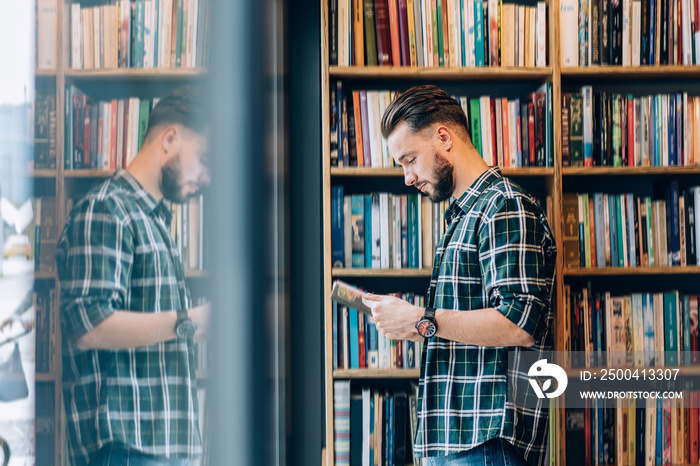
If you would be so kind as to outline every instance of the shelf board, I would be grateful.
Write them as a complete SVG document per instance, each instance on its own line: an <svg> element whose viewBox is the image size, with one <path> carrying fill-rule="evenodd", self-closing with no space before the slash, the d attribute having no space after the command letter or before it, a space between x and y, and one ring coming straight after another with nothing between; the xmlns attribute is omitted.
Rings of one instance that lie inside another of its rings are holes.
<svg viewBox="0 0 700 466"><path fill-rule="evenodd" d="M48 169L40 169L38 170L28 170L23 172L17 173L12 175L13 178L57 178L57 170L53 169L54 170Z"/></svg>
<svg viewBox="0 0 700 466"><path fill-rule="evenodd" d="M360 177L404 177L403 169L400 167L383 167L379 168L363 167L331 167L331 176ZM554 175L554 168L530 167L524 167L520 168L501 168L502 175L513 177L545 177Z"/></svg>
<svg viewBox="0 0 700 466"><path fill-rule="evenodd" d="M35 76L48 77L54 77L57 75L57 71L55 68L49 69L44 69L36 68L34 72Z"/></svg>
<svg viewBox="0 0 700 466"><path fill-rule="evenodd" d="M351 67L329 66L329 75L334 78L391 79L389 80L404 79L457 80L461 81L468 80L541 80L552 77L552 67L536 67L532 68L512 67L410 67L381 66L361 67Z"/></svg>
<svg viewBox="0 0 700 466"><path fill-rule="evenodd" d="M696 65L690 66L662 65L656 66L602 66L580 67L564 67L560 70L562 79L569 78L584 78L627 79L642 80L651 78L662 79L698 79L700 76L700 66Z"/></svg>
<svg viewBox="0 0 700 466"><path fill-rule="evenodd" d="M40 279L44 280L57 279L57 273L55 272L38 271L34 271L33 275L35 279Z"/></svg>
<svg viewBox="0 0 700 466"><path fill-rule="evenodd" d="M55 381L55 374L51 372L47 373L35 373L34 376L36 382L51 382Z"/></svg>
<svg viewBox="0 0 700 466"><path fill-rule="evenodd" d="M74 170L67 170L63 173L65 178L106 178L112 176L115 172L115 170L101 169L76 169Z"/></svg>
<svg viewBox="0 0 700 466"><path fill-rule="evenodd" d="M700 274L700 266L666 266L662 267L622 267L582 268L564 268L564 276L569 277L609 276L641 276L670 275L687 275Z"/></svg>
<svg viewBox="0 0 700 466"><path fill-rule="evenodd" d="M602 167L598 166L594 167L562 167L562 176L623 176L636 175L641 176L670 174L673 175L700 175L700 165L695 165L691 166L675 166L653 167Z"/></svg>
<svg viewBox="0 0 700 466"><path fill-rule="evenodd" d="M432 269L424 268L420 269L416 268L411 268L399 269L395 268L379 269L355 268L346 268L334 267L331 274L335 277L430 277L432 274Z"/></svg>
<svg viewBox="0 0 700 466"><path fill-rule="evenodd" d="M137 80L150 79L160 81L166 79L179 79L203 76L207 73L207 68L119 68L117 69L92 69L88 70L82 69L66 69L64 74L67 79L74 80L89 80L130 79Z"/></svg>
<svg viewBox="0 0 700 466"><path fill-rule="evenodd" d="M419 369L342 369L342 370L333 370L333 379L382 379L386 378L407 379L417 378L421 375Z"/></svg>

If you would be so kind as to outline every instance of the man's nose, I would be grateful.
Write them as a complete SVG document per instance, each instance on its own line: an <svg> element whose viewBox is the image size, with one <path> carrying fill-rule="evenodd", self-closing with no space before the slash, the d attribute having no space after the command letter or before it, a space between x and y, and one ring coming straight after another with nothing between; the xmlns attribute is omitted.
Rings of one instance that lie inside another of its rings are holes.
<svg viewBox="0 0 700 466"><path fill-rule="evenodd" d="M405 184L408 186L412 186L417 180L417 176L413 173L407 169L404 169L404 176Z"/></svg>

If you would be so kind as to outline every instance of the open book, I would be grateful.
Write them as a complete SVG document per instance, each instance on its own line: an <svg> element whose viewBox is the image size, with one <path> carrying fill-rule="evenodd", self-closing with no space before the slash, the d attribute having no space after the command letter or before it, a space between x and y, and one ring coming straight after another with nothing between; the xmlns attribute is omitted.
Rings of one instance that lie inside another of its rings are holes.
<svg viewBox="0 0 700 466"><path fill-rule="evenodd" d="M365 313L371 316L371 309L363 303L362 298L366 293L353 287L353 286L340 280L335 280L333 284L331 295L332 300L338 303Z"/></svg>

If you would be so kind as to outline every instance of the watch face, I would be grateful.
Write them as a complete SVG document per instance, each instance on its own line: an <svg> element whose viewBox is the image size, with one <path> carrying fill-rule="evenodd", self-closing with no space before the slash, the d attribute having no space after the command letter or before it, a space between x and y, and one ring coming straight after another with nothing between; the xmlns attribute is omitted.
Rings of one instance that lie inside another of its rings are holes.
<svg viewBox="0 0 700 466"><path fill-rule="evenodd" d="M180 321L176 327L176 333L179 338L188 339L193 338L197 328L193 321L189 319L185 319Z"/></svg>
<svg viewBox="0 0 700 466"><path fill-rule="evenodd" d="M436 327L432 321L424 319L420 321L417 325L417 330L423 337L428 338L432 337L436 332Z"/></svg>

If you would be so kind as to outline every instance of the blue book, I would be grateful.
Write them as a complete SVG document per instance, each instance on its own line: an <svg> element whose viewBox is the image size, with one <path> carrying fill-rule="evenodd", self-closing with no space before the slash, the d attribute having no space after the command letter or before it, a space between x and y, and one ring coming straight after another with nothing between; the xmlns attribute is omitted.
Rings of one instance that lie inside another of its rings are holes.
<svg viewBox="0 0 700 466"><path fill-rule="evenodd" d="M668 166L674 166L678 165L677 161L676 146L676 131L675 124L676 120L675 115L675 100L672 94L671 96L666 96L669 103L668 108L668 149Z"/></svg>
<svg viewBox="0 0 700 466"><path fill-rule="evenodd" d="M627 194L626 199L627 215L626 213L628 233L627 235L628 239L628 247L630 266L633 267L637 266L637 256L636 245L637 245L635 232L637 231L635 228L635 203L633 194Z"/></svg>
<svg viewBox="0 0 700 466"><path fill-rule="evenodd" d="M474 2L474 23L475 59L476 67L485 67L484 46L484 25L483 2Z"/></svg>
<svg viewBox="0 0 700 466"><path fill-rule="evenodd" d="M372 268L372 226L371 203L371 195L364 195L364 227L365 247L364 252L365 256L364 265L365 268Z"/></svg>
<svg viewBox="0 0 700 466"><path fill-rule="evenodd" d="M351 197L351 212L352 244L352 268L361 268L365 267L365 237L364 200L364 196L359 194L353 194Z"/></svg>
<svg viewBox="0 0 700 466"><path fill-rule="evenodd" d="M332 267L344 267L345 263L344 256L344 211L343 206L344 202L342 185L335 185L331 187L331 234L332 256Z"/></svg>
<svg viewBox="0 0 700 466"><path fill-rule="evenodd" d="M616 219L618 223L617 227L618 249L618 263L619 267L625 267L625 254L623 236L624 229L627 226L622 223L622 212L623 214L622 205L622 195L615 195L616 209Z"/></svg>
<svg viewBox="0 0 700 466"><path fill-rule="evenodd" d="M682 94L676 93L675 103L676 107L675 113L676 117L675 123L676 145L675 154L676 152L676 165L683 165L682 157L683 151L683 123L682 119L683 115L683 105Z"/></svg>
<svg viewBox="0 0 700 466"><path fill-rule="evenodd" d="M598 464L606 464L606 459L604 447L604 432L605 428L604 419L604 409L602 400L594 400L598 414L598 433L597 437L598 447Z"/></svg>
<svg viewBox="0 0 700 466"><path fill-rule="evenodd" d="M348 327L348 341L350 360L349 369L359 369L359 358L358 335L358 311L353 308L349 308L348 317L349 322Z"/></svg>
<svg viewBox="0 0 700 466"><path fill-rule="evenodd" d="M605 228L604 224L605 220L604 207L604 198L603 193L593 193L594 203L594 214L596 258L596 267L605 267L606 263L605 256Z"/></svg>
<svg viewBox="0 0 700 466"><path fill-rule="evenodd" d="M338 369L338 320L337 316L338 310L338 306L337 302L333 301L332 304L333 308L332 321L332 332L333 350L333 369L336 370Z"/></svg>
<svg viewBox="0 0 700 466"><path fill-rule="evenodd" d="M407 196L408 236L408 268L417 268L419 265L420 245L418 240L419 238L419 230L422 226L418 224L418 210L420 207L420 203L419 194L410 194Z"/></svg>
<svg viewBox="0 0 700 466"><path fill-rule="evenodd" d="M649 65L655 65L655 38L656 30L655 32L656 14L656 1L649 1L649 13L650 17L649 26Z"/></svg>
<svg viewBox="0 0 700 466"><path fill-rule="evenodd" d="M158 40L159 34L159 0L152 0L155 4L154 13L155 11L155 16L153 19L154 28L151 32L153 39L153 50L154 50L152 66L157 69L158 65L158 56L159 44Z"/></svg>
<svg viewBox="0 0 700 466"><path fill-rule="evenodd" d="M611 267L616 267L619 265L618 252L618 246L617 215L617 196L610 193L608 197L609 201L609 219L610 241L611 263Z"/></svg>
<svg viewBox="0 0 700 466"><path fill-rule="evenodd" d="M669 265L677 266L681 265L680 229L679 204L679 184L677 180L673 180L670 184L670 204L667 200L667 216L670 217L667 221L667 225L670 225L670 229L667 233L670 237Z"/></svg>
<svg viewBox="0 0 700 466"><path fill-rule="evenodd" d="M678 358L679 349L678 334L678 321L677 317L678 309L678 291L674 292L668 292L664 293L663 301L664 307L664 330L665 362L667 366L677 366L679 361Z"/></svg>

